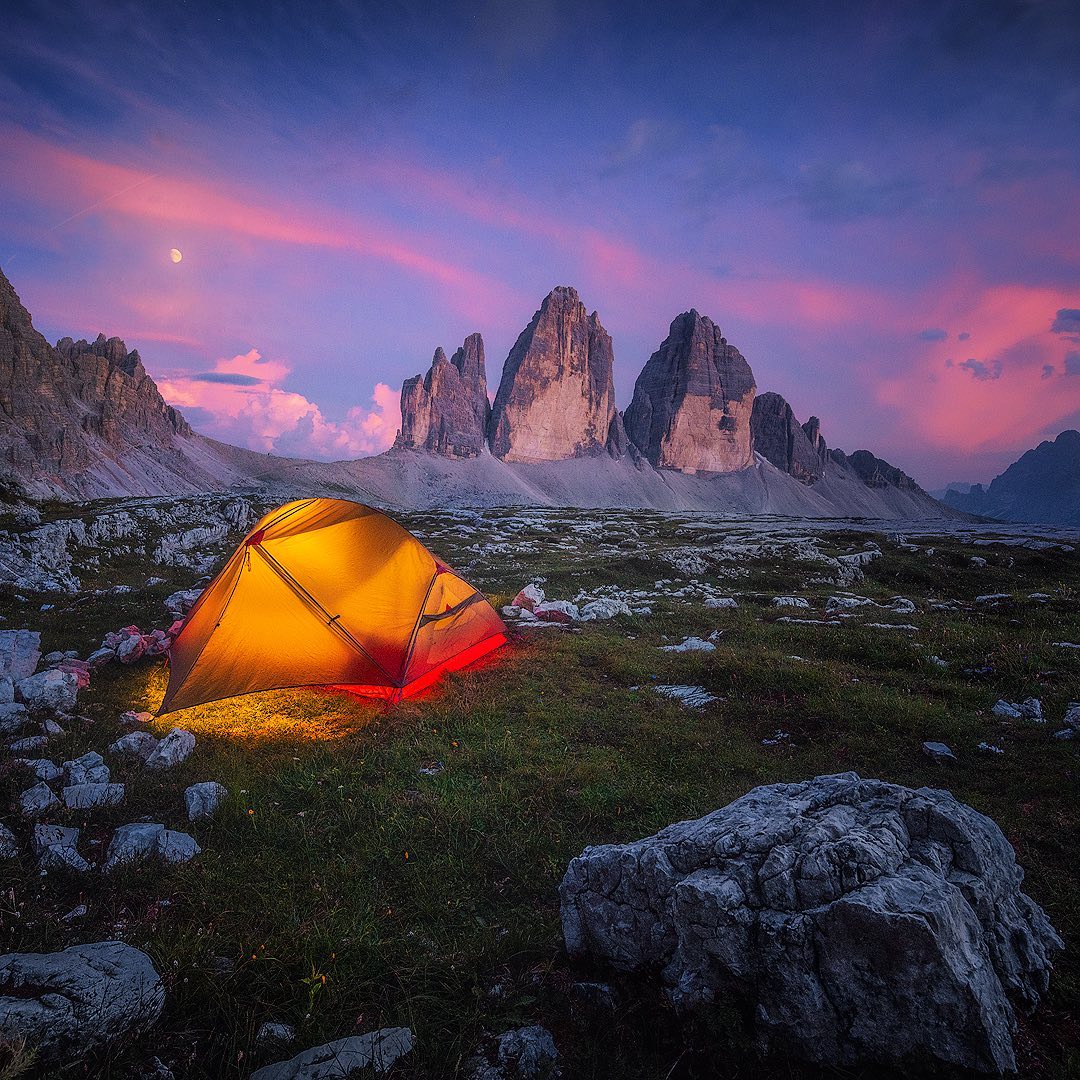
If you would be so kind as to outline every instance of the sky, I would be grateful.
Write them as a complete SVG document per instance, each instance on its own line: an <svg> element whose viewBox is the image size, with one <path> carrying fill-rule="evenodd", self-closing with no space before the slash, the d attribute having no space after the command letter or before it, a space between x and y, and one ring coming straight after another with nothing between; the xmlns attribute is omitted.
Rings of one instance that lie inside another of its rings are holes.
<svg viewBox="0 0 1080 1080"><path fill-rule="evenodd" d="M818 414L829 446L871 449L933 489L950 481L988 481L1027 448L1080 421L1080 5L1070 0L1019 0L688 3L488 0L468 4L395 2L117 3L106 0L6 0L0 47L0 264L48 339L121 335L198 431L264 451L332 459L382 452L395 438L401 380L426 369L437 345L453 351L471 331L483 333L492 392L510 348L552 286L573 284L613 337L617 400L628 405L635 379L676 315L693 307L710 316L751 363L759 389L783 393L801 420Z"/></svg>

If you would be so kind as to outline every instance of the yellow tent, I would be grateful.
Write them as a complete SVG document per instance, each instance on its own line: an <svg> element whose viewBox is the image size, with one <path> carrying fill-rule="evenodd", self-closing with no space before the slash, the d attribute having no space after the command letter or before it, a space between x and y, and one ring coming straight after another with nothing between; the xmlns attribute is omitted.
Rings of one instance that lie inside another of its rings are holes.
<svg viewBox="0 0 1080 1080"><path fill-rule="evenodd" d="M169 680L159 715L211 701L262 690L310 685L344 685L350 690L395 701L428 686L441 672L462 667L505 642L505 626L484 596L438 560L409 532L376 509L344 500L316 498L288 503L261 519L200 596L171 647Z"/></svg>

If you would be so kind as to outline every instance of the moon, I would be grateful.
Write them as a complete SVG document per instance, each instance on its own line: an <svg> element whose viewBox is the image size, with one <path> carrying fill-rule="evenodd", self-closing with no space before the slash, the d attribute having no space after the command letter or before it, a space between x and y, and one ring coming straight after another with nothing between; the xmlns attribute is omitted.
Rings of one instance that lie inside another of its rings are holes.
<svg viewBox="0 0 1080 1080"><path fill-rule="evenodd" d="M176 248L172 248L169 253L172 263L177 264L182 260L183 256L182 252Z"/></svg>

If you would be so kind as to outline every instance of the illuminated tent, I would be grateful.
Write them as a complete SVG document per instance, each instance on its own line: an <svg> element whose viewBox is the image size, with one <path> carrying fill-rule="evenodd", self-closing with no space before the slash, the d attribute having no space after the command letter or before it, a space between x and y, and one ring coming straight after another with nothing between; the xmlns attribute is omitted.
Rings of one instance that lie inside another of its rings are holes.
<svg viewBox="0 0 1080 1080"><path fill-rule="evenodd" d="M505 626L484 596L434 557L410 532L377 510L350 501L316 498L288 503L261 518L199 598L171 647L169 681L159 715L199 704L262 690L310 685L341 685L352 691L396 701L431 684L442 672L460 668L505 643Z"/></svg>

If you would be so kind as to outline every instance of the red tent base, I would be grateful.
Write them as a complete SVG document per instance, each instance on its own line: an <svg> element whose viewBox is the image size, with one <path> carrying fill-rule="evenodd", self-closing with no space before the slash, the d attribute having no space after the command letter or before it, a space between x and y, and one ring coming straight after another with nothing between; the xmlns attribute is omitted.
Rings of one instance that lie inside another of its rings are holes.
<svg viewBox="0 0 1080 1080"><path fill-rule="evenodd" d="M371 685L336 685L335 688L359 696L374 698L393 703L412 697L431 687L445 673L461 669L470 665L505 644L507 640L506 636L500 633L473 645L416 679L400 687Z"/></svg>

